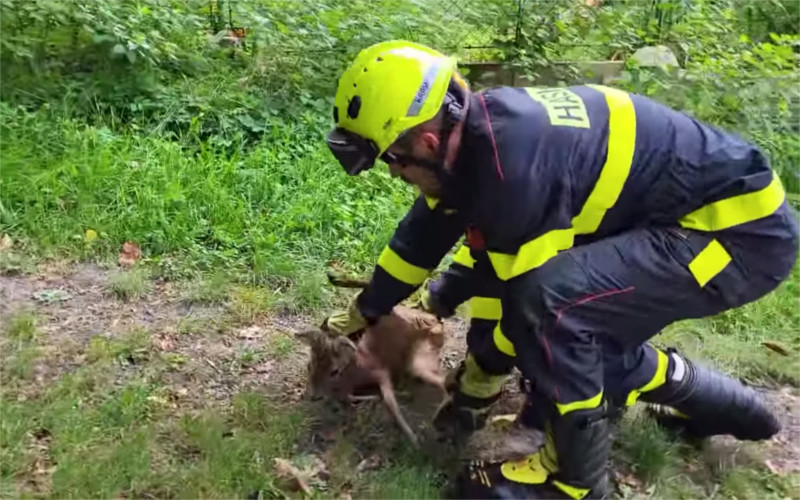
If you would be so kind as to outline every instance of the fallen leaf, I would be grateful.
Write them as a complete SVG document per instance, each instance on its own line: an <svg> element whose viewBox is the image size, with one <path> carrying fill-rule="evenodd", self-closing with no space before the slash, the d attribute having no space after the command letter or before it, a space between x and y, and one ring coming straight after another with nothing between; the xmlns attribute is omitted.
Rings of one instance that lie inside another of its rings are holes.
<svg viewBox="0 0 800 500"><path fill-rule="evenodd" d="M132 267L142 256L139 246L134 241L128 241L123 244L122 250L119 255L118 264L122 267Z"/></svg>
<svg viewBox="0 0 800 500"><path fill-rule="evenodd" d="M367 471L374 470L380 467L381 463L381 458L378 454L374 454L359 462L359 463L356 467L356 473L359 473Z"/></svg>
<svg viewBox="0 0 800 500"><path fill-rule="evenodd" d="M784 356L789 356L790 354L789 350L785 347L777 342L771 341L765 341L761 343L765 347L771 350Z"/></svg>
<svg viewBox="0 0 800 500"><path fill-rule="evenodd" d="M272 370L273 365L271 361L266 361L254 367L254 371L259 374L268 373Z"/></svg>
<svg viewBox="0 0 800 500"><path fill-rule="evenodd" d="M13 240L11 238L8 234L3 234L0 238L0 252L5 251L11 248L13 244Z"/></svg>
<svg viewBox="0 0 800 500"><path fill-rule="evenodd" d="M175 341L173 337L168 334L163 334L153 338L153 344L161 350L169 351L175 349Z"/></svg>
<svg viewBox="0 0 800 500"><path fill-rule="evenodd" d="M310 496L311 490L307 482L308 478L305 473L298 469L286 459L276 458L273 461L278 478L285 480L287 483L287 488L295 491L301 489Z"/></svg>
<svg viewBox="0 0 800 500"><path fill-rule="evenodd" d="M637 478L633 474L619 471L614 471L613 475L617 483L626 485L638 491L642 486L642 482Z"/></svg>
<svg viewBox="0 0 800 500"><path fill-rule="evenodd" d="M252 325L239 331L238 337L250 340L254 339L258 339L262 337L264 332L260 327L256 325Z"/></svg>

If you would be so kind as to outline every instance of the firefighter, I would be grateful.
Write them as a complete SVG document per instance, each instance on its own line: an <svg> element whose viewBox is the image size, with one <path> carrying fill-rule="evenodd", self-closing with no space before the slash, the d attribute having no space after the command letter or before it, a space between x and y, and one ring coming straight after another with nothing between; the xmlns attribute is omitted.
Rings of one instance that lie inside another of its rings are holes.
<svg viewBox="0 0 800 500"><path fill-rule="evenodd" d="M639 95L596 84L553 89L500 87L473 93L457 72L454 60L426 46L404 41L387 41L362 50L339 79L333 114L335 128L325 137L331 152L348 174L357 175L382 160L393 174L422 191L380 256L370 282L346 312L329 317L329 325L343 333L372 323L416 290L464 233L476 272L500 279L502 316L495 330L513 345L515 364L534 386L529 396L545 421L546 439L542 450L518 462L469 464L457 478L454 494L462 498L605 498L608 494L609 426L601 344L610 343L624 353L638 349L673 321L710 316L755 301L776 288L788 276L797 256L798 224L787 205L780 180L758 148L733 135ZM780 426L752 389L720 373L693 363L676 351L647 350L653 374L627 396L672 407L690 431L699 435L730 434L740 439L769 439ZM618 377L625 381L641 374L622 363ZM465 367L480 375L480 366Z"/></svg>

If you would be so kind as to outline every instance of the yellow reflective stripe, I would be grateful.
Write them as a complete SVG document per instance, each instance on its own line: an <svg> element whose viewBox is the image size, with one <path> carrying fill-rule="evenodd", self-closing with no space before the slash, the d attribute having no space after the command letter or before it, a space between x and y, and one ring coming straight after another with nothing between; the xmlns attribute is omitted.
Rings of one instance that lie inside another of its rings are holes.
<svg viewBox="0 0 800 500"><path fill-rule="evenodd" d="M378 260L378 265L393 277L398 280L411 285L419 285L424 282L428 274L427 270L408 263L387 246L384 249Z"/></svg>
<svg viewBox="0 0 800 500"><path fill-rule="evenodd" d="M498 322L493 331L493 340L494 344L500 352L509 356L514 357L516 356L515 348L512 342L505 336L500 327L500 323Z"/></svg>
<svg viewBox="0 0 800 500"><path fill-rule="evenodd" d="M571 248L576 234L588 234L596 231L607 211L614 206L625 184L632 164L636 139L636 116L634 106L628 92L597 85L589 85L604 94L609 110L609 127L606 160L595 185L580 212L571 222L572 228L553 230L522 245L516 255L493 252L488 252L490 260L499 278L505 281L529 271L541 265L561 251Z"/></svg>
<svg viewBox="0 0 800 500"><path fill-rule="evenodd" d="M715 238L689 263L689 269L701 287L705 286L710 280L724 269L732 259L730 255Z"/></svg>
<svg viewBox="0 0 800 500"><path fill-rule="evenodd" d="M718 231L765 217L775 212L781 205L785 198L785 192L779 177L774 171L773 178L770 184L761 190L724 199L707 205L681 218L679 222L684 227L704 231Z"/></svg>
<svg viewBox="0 0 800 500"><path fill-rule="evenodd" d="M597 395L591 398L566 404L556 403L556 407L561 415L577 410L588 409L593 409L599 407L602 402L603 395L603 391L600 391Z"/></svg>
<svg viewBox="0 0 800 500"><path fill-rule="evenodd" d="M426 203L431 210L435 209L439 202L439 198L430 197L426 195L425 198Z"/></svg>
<svg viewBox="0 0 800 500"><path fill-rule="evenodd" d="M506 478L514 482L526 484L542 484L547 480L548 472L542 464L541 452L539 452L521 459L520 460L508 461L501 464L501 474Z"/></svg>
<svg viewBox="0 0 800 500"><path fill-rule="evenodd" d="M550 231L522 245L516 255L488 251L489 257L497 275L501 280L505 281L525 273L540 266L553 257L560 251L565 250L572 247L574 239L574 230L570 229L559 229Z"/></svg>
<svg viewBox="0 0 800 500"><path fill-rule="evenodd" d="M553 480L552 483L561 490L565 493L572 498L576 500L580 500L584 498L589 492L591 488L580 488L571 486L561 482L557 480Z"/></svg>
<svg viewBox="0 0 800 500"><path fill-rule="evenodd" d="M460 249L456 253L453 260L454 262L462 265L467 267L471 269L474 267L475 259L472 258L469 247L463 244Z"/></svg>
<svg viewBox="0 0 800 500"><path fill-rule="evenodd" d="M628 395L626 402L626 406L632 406L638 399L641 394L642 393L650 391L662 386L666 383L666 376L668 364L668 358L666 354L659 349L654 348L657 354L657 364L656 371L652 379L646 384L638 389L631 391Z"/></svg>
<svg viewBox="0 0 800 500"><path fill-rule="evenodd" d="M594 187L578 215L572 219L572 225L576 234L587 234L595 232L599 226L607 210L614 206L622 190L630 171L633 159L636 136L636 116L633 104L630 97L626 92L602 86L589 85L597 90L604 93L609 111L609 125L606 160Z"/></svg>
<svg viewBox="0 0 800 500"><path fill-rule="evenodd" d="M501 319L502 313L501 301L499 298L481 297L475 296L470 301L470 319L476 319L493 320L498 321Z"/></svg>

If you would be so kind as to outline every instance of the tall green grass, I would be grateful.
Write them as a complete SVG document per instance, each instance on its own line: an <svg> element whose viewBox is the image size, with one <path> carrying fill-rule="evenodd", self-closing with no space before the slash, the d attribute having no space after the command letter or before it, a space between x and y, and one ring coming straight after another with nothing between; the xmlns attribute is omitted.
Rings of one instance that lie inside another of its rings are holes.
<svg viewBox="0 0 800 500"><path fill-rule="evenodd" d="M413 198L413 191L390 178L384 166L357 178L347 177L326 149L321 135L309 135L312 124L287 124L267 131L256 148L220 151L205 148L183 148L181 143L156 134L119 132L100 126L90 126L46 110L30 112L0 102L3 140L0 149L0 195L0 231L30 242L40 251L55 249L83 258L113 256L127 239L139 242L145 256L178 255L181 263L203 269L246 269L260 281L291 279L304 271L321 270L328 261L336 260L356 268L372 265ZM84 236L90 228L100 235L90 242ZM305 133L294 133L299 126Z"/></svg>

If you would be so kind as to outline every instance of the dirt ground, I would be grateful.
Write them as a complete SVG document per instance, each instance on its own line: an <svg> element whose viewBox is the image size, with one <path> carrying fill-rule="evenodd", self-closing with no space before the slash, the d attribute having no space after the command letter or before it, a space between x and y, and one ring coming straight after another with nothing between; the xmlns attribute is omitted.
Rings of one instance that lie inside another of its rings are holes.
<svg viewBox="0 0 800 500"><path fill-rule="evenodd" d="M225 305L194 304L182 299L181 284L155 281L151 291L138 300L121 300L109 291L109 271L93 265L47 265L32 275L0 276L0 318L3 322L15 312L31 310L37 318L38 342L44 353L35 364L33 377L20 391L18 398L33 398L55 380L85 363L93 339L121 339L137 328L149 332L149 346L167 359L177 360L178 369L163 371L161 380L168 389L165 397L176 410L189 411L228 405L234 395L243 390L257 390L274 400L292 404L303 402L308 347L292 338L293 334L314 325L314 318L296 315L274 314L261 316L252 323L222 319L226 313ZM762 447L767 467L777 474L800 474L800 393L797 388L781 387L766 392L767 399L782 421L783 430ZM400 402L410 421L424 437L430 435L428 422L439 402L435 391L413 384L400 390ZM370 421L369 435L363 436L363 445L378 446L385 432L394 424L380 403L367 402L347 411L358 413ZM466 325L461 319L447 321L448 338L442 360L446 369L455 367L464 353ZM728 438L715 438L706 451L710 460L735 460L740 443ZM332 439L334 425L341 425L342 420L328 419L303 446L320 450ZM496 410L495 414L514 413L522 402L513 380L508 386L509 395ZM441 444L432 441L422 446L429 453L442 455L443 462L454 456L442 453ZM265 355L248 358L247 352L266 351ZM509 446L519 448L521 440L511 437ZM358 425L359 417L350 416L348 425ZM497 447L498 437L484 438ZM130 361L131 369L138 363L133 356ZM538 442L534 438L527 445L533 447ZM125 369L119 372L124 379Z"/></svg>

